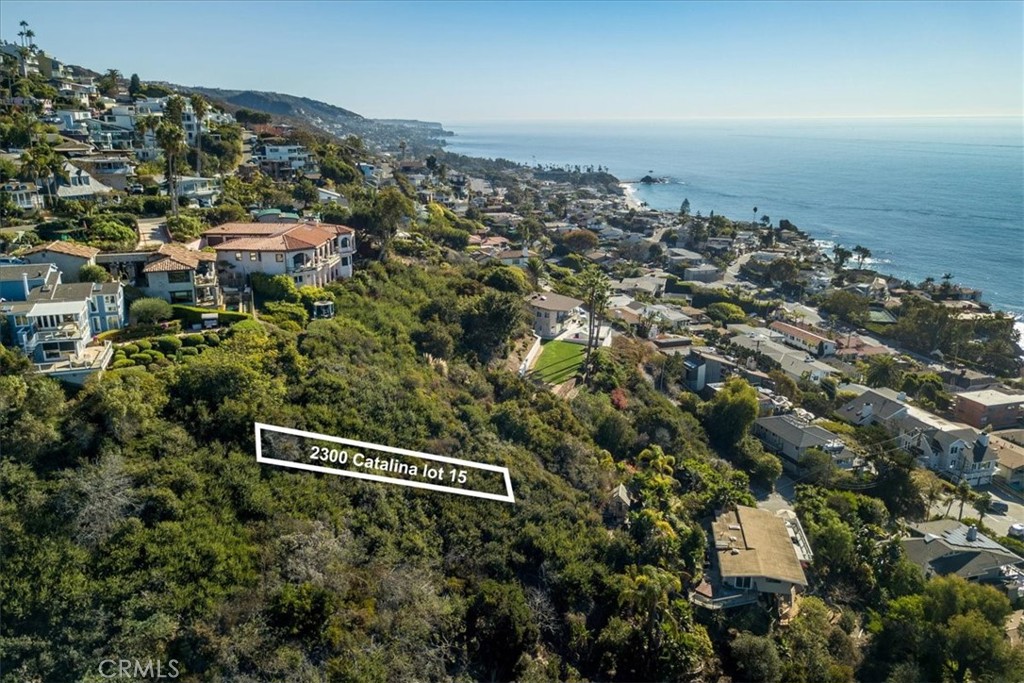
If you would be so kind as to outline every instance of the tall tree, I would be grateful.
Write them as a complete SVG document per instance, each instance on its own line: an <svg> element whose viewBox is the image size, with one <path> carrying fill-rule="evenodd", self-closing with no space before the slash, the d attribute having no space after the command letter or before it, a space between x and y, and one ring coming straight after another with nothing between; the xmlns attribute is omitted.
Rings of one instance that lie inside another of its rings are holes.
<svg viewBox="0 0 1024 683"><path fill-rule="evenodd" d="M610 284L607 276L603 271L591 265L579 277L581 295L588 311L588 331L584 369L584 383L589 382L592 354L599 336L601 317L607 305L610 294Z"/></svg>
<svg viewBox="0 0 1024 683"><path fill-rule="evenodd" d="M858 269L862 269L864 261L871 257L872 253L869 249L858 244L853 249L853 253L857 256L858 262Z"/></svg>
<svg viewBox="0 0 1024 683"><path fill-rule="evenodd" d="M378 192L374 199L372 232L379 242L380 246L379 260L386 261L391 244L398 230L399 226L404 219L412 219L415 215L415 210L412 202L395 187L388 187Z"/></svg>
<svg viewBox="0 0 1024 683"><path fill-rule="evenodd" d="M680 216L685 217L689 215L691 207L690 203L688 198L684 198L680 208Z"/></svg>
<svg viewBox="0 0 1024 683"><path fill-rule="evenodd" d="M964 505L971 500L974 494L970 485L966 480L961 479L957 486L955 496L960 504L958 516L958 520L962 520Z"/></svg>
<svg viewBox="0 0 1024 683"><path fill-rule="evenodd" d="M134 96L140 92L142 88L141 81L137 73L133 73L130 78L130 82L129 84L128 91L130 95Z"/></svg>
<svg viewBox="0 0 1024 683"><path fill-rule="evenodd" d="M167 166L167 179L173 214L176 218L179 214L179 206L177 190L177 165L180 158L186 148L184 131L180 125L176 125L170 121L164 120L155 131L158 145L163 149Z"/></svg>
<svg viewBox="0 0 1024 683"><path fill-rule="evenodd" d="M202 175L202 131L203 121L210 108L208 103L204 97L198 93L194 93L189 97L190 101L196 121L196 171L197 175Z"/></svg>
<svg viewBox="0 0 1024 683"><path fill-rule="evenodd" d="M849 258L853 256L854 253L838 244L833 247L833 253L835 266L835 270L838 271L842 270L844 265Z"/></svg>

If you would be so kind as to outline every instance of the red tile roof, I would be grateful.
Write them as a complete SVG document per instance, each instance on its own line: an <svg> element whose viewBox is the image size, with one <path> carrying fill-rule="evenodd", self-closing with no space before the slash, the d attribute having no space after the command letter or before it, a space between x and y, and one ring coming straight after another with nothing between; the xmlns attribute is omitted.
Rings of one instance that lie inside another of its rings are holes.
<svg viewBox="0 0 1024 683"><path fill-rule="evenodd" d="M91 258L100 253L100 249L76 243L60 241L54 241L44 245L40 245L29 250L25 253L35 253L48 251L85 258Z"/></svg>

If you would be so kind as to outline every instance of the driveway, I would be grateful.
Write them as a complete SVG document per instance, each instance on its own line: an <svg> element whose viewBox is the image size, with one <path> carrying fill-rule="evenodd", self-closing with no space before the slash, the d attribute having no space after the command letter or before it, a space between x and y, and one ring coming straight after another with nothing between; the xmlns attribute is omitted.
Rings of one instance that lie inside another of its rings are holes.
<svg viewBox="0 0 1024 683"><path fill-rule="evenodd" d="M137 249L144 250L148 248L159 248L160 245L171 242L170 236L164 226L166 218L143 218L138 221L138 230L140 238Z"/></svg>

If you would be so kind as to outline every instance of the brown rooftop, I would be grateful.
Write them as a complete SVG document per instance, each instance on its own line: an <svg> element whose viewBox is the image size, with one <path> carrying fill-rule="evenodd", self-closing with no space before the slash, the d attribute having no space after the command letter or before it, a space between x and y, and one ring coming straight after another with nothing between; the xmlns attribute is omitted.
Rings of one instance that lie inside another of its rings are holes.
<svg viewBox="0 0 1024 683"><path fill-rule="evenodd" d="M535 294L528 299L527 303L536 308L549 311L569 311L583 304L582 300L549 292L539 294Z"/></svg>
<svg viewBox="0 0 1024 683"><path fill-rule="evenodd" d="M100 249L77 243L61 241L54 241L47 244L37 246L27 251L28 254L50 251L58 253L86 258L91 258L100 253Z"/></svg>
<svg viewBox="0 0 1024 683"><path fill-rule="evenodd" d="M722 577L764 577L803 586L807 586L807 580L784 521L772 512L738 505L734 510L725 513L712 522L712 530Z"/></svg>

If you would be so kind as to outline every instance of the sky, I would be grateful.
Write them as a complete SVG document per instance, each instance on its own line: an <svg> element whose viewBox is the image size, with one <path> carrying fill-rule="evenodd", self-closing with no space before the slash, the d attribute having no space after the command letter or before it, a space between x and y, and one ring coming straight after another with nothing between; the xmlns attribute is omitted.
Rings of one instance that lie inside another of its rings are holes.
<svg viewBox="0 0 1024 683"><path fill-rule="evenodd" d="M68 63L185 85L276 91L321 100L375 118L415 118L447 123L522 120L951 116L1021 116L1024 111L1024 2L517 2L185 2L72 2L0 0L0 38L16 42L21 19L30 22L38 47Z"/></svg>

